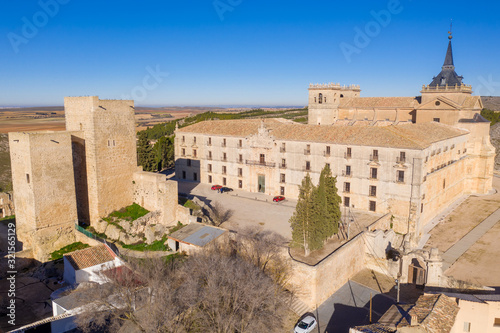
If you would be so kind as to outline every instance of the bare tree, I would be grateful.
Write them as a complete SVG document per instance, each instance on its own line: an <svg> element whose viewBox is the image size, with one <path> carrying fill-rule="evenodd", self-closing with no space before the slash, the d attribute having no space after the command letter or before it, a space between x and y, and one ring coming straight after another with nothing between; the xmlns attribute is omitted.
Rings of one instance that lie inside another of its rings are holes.
<svg viewBox="0 0 500 333"><path fill-rule="evenodd" d="M93 283L77 290L79 302L85 305L77 319L77 323L84 331L89 332L105 329L111 332L121 331L182 333L191 332L282 332L284 319L287 314L288 295L283 288L245 257L232 252L226 244L220 244L172 264L166 264L160 259L151 259L130 263L131 269L122 269L104 273L108 282L102 285Z"/></svg>
<svg viewBox="0 0 500 333"><path fill-rule="evenodd" d="M233 216L234 212L233 210L224 208L224 207L220 202L216 201L213 205L208 206L207 204L206 209L206 214L208 217L211 224L218 227L222 225L223 223L227 221Z"/></svg>

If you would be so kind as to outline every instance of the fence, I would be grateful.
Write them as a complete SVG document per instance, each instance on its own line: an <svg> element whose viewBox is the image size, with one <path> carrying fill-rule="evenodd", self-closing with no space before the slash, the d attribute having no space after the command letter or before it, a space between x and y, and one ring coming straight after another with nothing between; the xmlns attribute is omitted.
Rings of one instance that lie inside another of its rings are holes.
<svg viewBox="0 0 500 333"><path fill-rule="evenodd" d="M117 256L119 256L119 251L115 244L107 242L106 240L97 236L91 232L85 229L77 224L75 224L75 229L86 236L95 240L101 243L105 244L113 251L114 251Z"/></svg>

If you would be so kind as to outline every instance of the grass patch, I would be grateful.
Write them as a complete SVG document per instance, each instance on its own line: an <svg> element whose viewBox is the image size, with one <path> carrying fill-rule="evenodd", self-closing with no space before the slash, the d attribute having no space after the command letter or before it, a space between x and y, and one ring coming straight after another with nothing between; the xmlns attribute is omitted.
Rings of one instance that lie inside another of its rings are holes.
<svg viewBox="0 0 500 333"><path fill-rule="evenodd" d="M0 223L1 222L7 225L10 223L14 223L14 225L16 221L15 220L15 215L11 215L13 216L7 216L3 218L0 219Z"/></svg>
<svg viewBox="0 0 500 333"><path fill-rule="evenodd" d="M75 242L60 249L51 253L51 260L55 260L60 259L62 258L64 254L78 250L83 249L90 247L88 244L85 244L81 242Z"/></svg>
<svg viewBox="0 0 500 333"><path fill-rule="evenodd" d="M190 200L186 200L186 201L183 205L183 206L188 208L194 211L202 210L201 209L201 207L192 201Z"/></svg>
<svg viewBox="0 0 500 333"><path fill-rule="evenodd" d="M142 242L135 244L127 245L123 244L122 247L130 250L139 251L169 251L171 250L168 245L164 244L167 240L167 236L165 235L162 239L154 242L150 244L149 245L143 242Z"/></svg>
<svg viewBox="0 0 500 333"><path fill-rule="evenodd" d="M149 213L149 211L139 205L135 203L131 205L123 208L117 211L112 212L108 217L102 219L109 223L111 222L113 217L114 218L124 220L133 221Z"/></svg>

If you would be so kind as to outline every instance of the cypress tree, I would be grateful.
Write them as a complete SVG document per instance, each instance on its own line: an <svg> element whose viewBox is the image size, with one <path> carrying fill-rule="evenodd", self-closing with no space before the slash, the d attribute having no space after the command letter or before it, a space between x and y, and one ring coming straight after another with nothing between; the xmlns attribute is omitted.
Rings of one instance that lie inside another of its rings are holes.
<svg viewBox="0 0 500 333"><path fill-rule="evenodd" d="M333 176L330 169L327 164L321 173L324 178L325 189L326 195L326 206L328 210L328 216L329 222L327 225L327 236L328 238L338 233L339 227L339 223L341 219L341 212L340 210L341 198L338 194L338 190L336 184L337 178Z"/></svg>
<svg viewBox="0 0 500 333"><path fill-rule="evenodd" d="M301 185L299 188L299 195L295 211L289 221L292 229L292 247L299 247L304 249L306 257L309 253L310 249L309 245L310 233L312 225L312 200L313 184L308 173L303 180Z"/></svg>

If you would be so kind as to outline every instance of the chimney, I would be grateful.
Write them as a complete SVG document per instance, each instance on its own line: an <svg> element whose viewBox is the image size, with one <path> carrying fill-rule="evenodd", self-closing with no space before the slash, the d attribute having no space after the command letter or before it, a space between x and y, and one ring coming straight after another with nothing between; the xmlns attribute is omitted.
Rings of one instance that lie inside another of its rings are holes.
<svg viewBox="0 0 500 333"><path fill-rule="evenodd" d="M410 326L416 326L420 323L418 323L418 319L416 314L410 314Z"/></svg>

